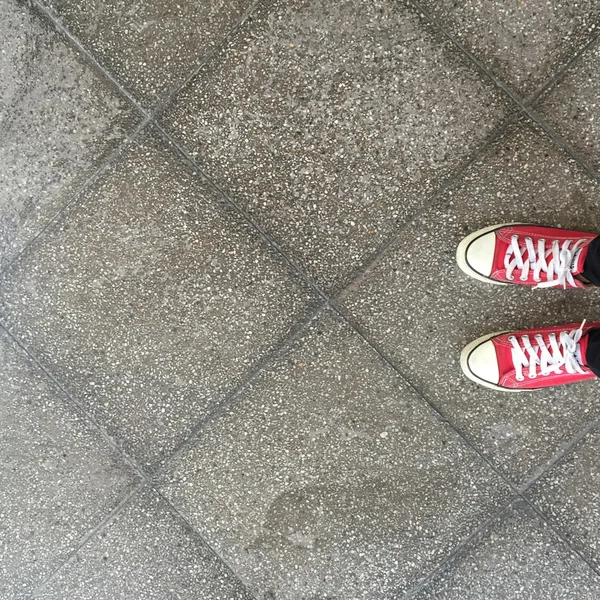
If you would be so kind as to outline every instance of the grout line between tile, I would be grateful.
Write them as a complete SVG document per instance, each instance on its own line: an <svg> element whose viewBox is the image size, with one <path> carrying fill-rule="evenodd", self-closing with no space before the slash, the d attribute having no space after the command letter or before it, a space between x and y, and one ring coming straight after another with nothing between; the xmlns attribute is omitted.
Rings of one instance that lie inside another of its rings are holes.
<svg viewBox="0 0 600 600"><path fill-rule="evenodd" d="M421 394L381 351L368 338L355 323L340 310L337 306L287 254L260 224L253 219L251 215L236 204L203 170L178 142L171 137L160 125L156 126L169 143L177 148L186 161L191 163L234 209L244 217L260 235L265 242L276 250L287 264L302 277L318 295L350 325L377 353L383 361L396 371L409 387L417 393L418 397L452 428L468 447L476 453L509 487L516 494L507 505L517 497L521 497L531 505L530 501L522 495L545 471L536 478L529 481L527 486L517 489L511 481L507 478L471 444L464 434ZM145 111L133 97L85 48L60 22L56 17L36 0L32 0L37 8L51 20L59 31L76 47L82 52L91 63L105 75L142 115L144 120L135 133L135 137L167 107L175 96L228 41L234 36L258 3L254 2L251 7L222 43L200 61L182 85L178 86L152 111ZM515 103L519 109L542 128L548 135L595 179L600 179L597 173L554 132L538 115L531 110L528 103L515 94L489 71L485 67L480 61L460 44L423 9L417 0L408 1L430 21ZM19 345L43 370L50 379L63 391L78 410L93 423L94 427L107 436L100 426L58 383L54 378L7 329L9 334ZM183 520L187 521L151 482L151 478L108 436L111 444L116 447L142 478L150 484ZM378 256L383 255L399 234L395 234L391 239L384 243L369 262L368 270ZM573 442L563 449L563 456L567 454L575 444L595 427L591 426ZM551 80L542 86L529 103L533 102L545 92L555 82ZM87 534L86 542L105 525L109 522L108 518ZM108 166L104 164L89 181L85 189L94 182ZM483 147L474 152L468 164L474 161L484 150L489 145L485 143ZM115 151L114 158L119 157L122 151L133 139L133 135L124 145ZM121 505L121 507L143 486L141 482ZM52 219L51 223L58 219L75 198ZM356 277L342 290L338 296L356 282ZM466 167L459 167L453 174L457 177ZM296 330L296 336L302 331L310 319ZM196 435L204 425L204 420L195 430ZM568 63L565 69L569 67L576 61L577 56ZM562 458L560 457L547 467L551 468ZM537 514L547 522L541 513L532 505ZM580 555L565 539L561 537L567 545ZM193 445L195 436L190 436L189 443ZM50 223L35 238L40 237ZM188 523L191 530L202 536ZM75 195L76 199L82 194L81 190ZM232 393L230 403L237 395ZM315 311L313 317L320 311L321 307ZM203 543L214 552L210 545ZM215 419L220 414L217 409ZM259 373L260 368L251 379ZM430 207L427 201L424 206ZM410 222L409 218L403 226ZM359 276L364 273L361 269Z"/></svg>
<svg viewBox="0 0 600 600"><path fill-rule="evenodd" d="M100 433L107 445L116 450L122 457L136 475L143 480L147 480L148 476L143 468L139 466L135 460L112 438L98 422L95 417L86 410L64 387L54 376L29 350L0 319L0 330L3 330L10 338L28 357L31 362L52 382L53 386L59 390L64 400L77 415L92 428Z"/></svg>
<svg viewBox="0 0 600 600"><path fill-rule="evenodd" d="M125 87L102 65L95 58L79 40L67 27L65 27L59 18L39 0L29 0L38 11L42 15L53 24L56 30L68 40L87 60L98 71L112 83L112 84L146 120L151 118L151 112L143 108L141 105Z"/></svg>
<svg viewBox="0 0 600 600"><path fill-rule="evenodd" d="M105 528L125 507L132 499L136 495L137 495L144 486L144 481L139 481L127 495L118 503L116 507L95 526L88 531L79 541L76 547L62 563L43 581L35 588L31 594L32 599L38 596L39 593L44 591L47 587L59 574L63 569L72 564L78 554L88 543L93 538Z"/></svg>
<svg viewBox="0 0 600 600"><path fill-rule="evenodd" d="M538 508L528 497L521 495L521 497L535 513L541 521L547 525L561 541L568 548L593 571L596 575L600 577L600 569L587 557L577 548L573 544L573 543L564 536L561 530L552 523Z"/></svg>
<svg viewBox="0 0 600 600"><path fill-rule="evenodd" d="M210 413L196 423L187 437L153 470L152 477L153 482L180 456L187 450L193 447L199 440L199 436L206 426L221 416L237 399L274 361L283 356L293 343L299 339L310 325L319 315L328 304L324 302L310 311L277 346L254 366L250 372L246 374L240 383L234 387Z"/></svg>
<svg viewBox="0 0 600 600"><path fill-rule="evenodd" d="M478 527L462 542L454 549L435 567L424 577L413 585L405 592L403 600L412 600L423 590L440 574L457 562L479 538L492 529L504 519L512 505L520 498L517 496L513 496L500 507L494 514L489 517Z"/></svg>
<svg viewBox="0 0 600 600"><path fill-rule="evenodd" d="M140 465L121 446L75 398L71 395L13 333L0 321L0 327L44 374L60 392L68 406L91 428L100 433L107 445L119 454L139 479L131 493L108 515L85 534L71 554L33 591L34 596L41 590L65 568L72 563L73 559L82 548L111 522L134 495L146 485L152 488L186 524L186 528L195 533L211 553L222 561L235 580L253 597L255 597L227 562L221 559L215 550L162 493L155 479L173 460L196 442L198 433L210 422L222 414L257 377L298 338L323 309L326 303L322 302L312 309L269 353L258 362L209 414L196 425L192 431L164 461L160 467L150 473Z"/></svg>
<svg viewBox="0 0 600 600"><path fill-rule="evenodd" d="M226 559L219 554L197 529L190 523L186 517L162 492L157 486L151 484L152 489L157 494L173 513L182 523L188 531L190 535L197 538L205 548L207 548L217 561L223 565L229 573L231 577L237 581L240 586L244 589L249 596L255 600L260 600L256 595L246 584L236 572Z"/></svg>
<svg viewBox="0 0 600 600"><path fill-rule="evenodd" d="M175 85L161 101L151 110L146 110L133 96L86 48L79 40L61 21L51 10L42 4L40 0L29 0L41 16L50 23L54 29L76 48L92 67L109 81L118 93L122 95L136 111L141 120L134 130L104 159L90 176L75 189L66 202L33 237L27 240L24 246L7 264L0 268L0 276L7 271L25 255L38 239L76 203L98 180L109 168L113 166L128 148L132 147L147 127L153 124L159 115L163 112L176 96L200 71L208 62L232 40L262 0L255 0L223 38L212 50L202 56L182 82Z"/></svg>
<svg viewBox="0 0 600 600"><path fill-rule="evenodd" d="M600 38L600 29L593 34L589 38L583 45L579 47L573 55L562 66L552 77L545 82L523 102L528 106L533 106L541 99L543 95L560 82L567 76L571 70L580 60L584 54L588 52L597 43Z"/></svg>
<svg viewBox="0 0 600 600"><path fill-rule="evenodd" d="M118 160L128 148L132 147L150 123L150 119L144 119L129 136L119 144L89 177L86 181L82 183L66 202L42 227L38 232L29 239L20 251L5 265L0 270L0 276L7 272L28 253L38 240L43 237L47 230L49 229L65 215L79 200Z"/></svg>
<svg viewBox="0 0 600 600"><path fill-rule="evenodd" d="M529 479L526 485L518 487L506 476L500 471L492 461L483 455L475 445L471 443L467 435L445 415L443 411L430 402L425 396L395 364L377 344L364 332L360 326L353 322L352 318L346 315L336 306L332 305L332 309L348 322L351 326L379 356L382 360L392 368L409 388L415 393L426 406L454 431L465 445L472 451L512 490L513 496L511 501L520 498L532 507L538 515L556 534L570 550L576 554L600 577L600 570L564 537L560 531L535 507L530 499L525 495L531 486L548 472L571 451L574 446L578 443L588 434L600 425L600 419L596 420L573 438L566 447L548 462L546 468L542 469L536 476ZM456 551L460 551L461 545Z"/></svg>
<svg viewBox="0 0 600 600"><path fill-rule="evenodd" d="M600 174L588 163L586 159L582 156L568 144L565 142L559 134L555 132L545 120L531 108L524 106L524 111L531 120L558 146L574 161L588 173L589 177L600 183Z"/></svg>
<svg viewBox="0 0 600 600"><path fill-rule="evenodd" d="M583 439L600 427L600 418L591 422L575 435L543 465L529 478L518 488L521 495L525 494L534 485L556 466L564 460Z"/></svg>
<svg viewBox="0 0 600 600"><path fill-rule="evenodd" d="M306 284L319 296L325 301L328 301L328 297L313 280L285 251L277 241L273 239L266 230L257 220L252 217L250 213L238 205L206 172L178 141L171 136L158 122L154 125L165 141L171 146L176 149L184 161L193 167L193 169L213 190L217 192L234 211L241 215L244 219L258 234L265 243L276 251L287 265L297 274L301 277Z"/></svg>
<svg viewBox="0 0 600 600"><path fill-rule="evenodd" d="M600 181L600 175L589 165L585 159L568 144L546 123L530 107L530 101L525 100L512 90L491 71L469 50L450 33L429 10L424 7L419 0L406 0L436 28L488 78L505 94L533 121L565 152L586 171L591 178ZM574 57L561 68L556 75L546 82L533 94L532 99L537 99L565 74L567 69L573 66L586 48L586 43L583 48L579 48ZM592 45L600 32L592 34L588 40L587 44Z"/></svg>

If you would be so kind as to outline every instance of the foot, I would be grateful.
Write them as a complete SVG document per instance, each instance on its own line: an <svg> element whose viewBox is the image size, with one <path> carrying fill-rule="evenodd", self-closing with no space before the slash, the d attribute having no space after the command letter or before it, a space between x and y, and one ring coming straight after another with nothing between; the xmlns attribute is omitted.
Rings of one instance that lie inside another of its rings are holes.
<svg viewBox="0 0 600 600"><path fill-rule="evenodd" d="M585 359L588 342L588 334L590 330L600 328L600 323L585 324L585 320L581 326L575 324L487 335L476 340L464 348L461 355L461 367L468 378L488 388L504 391L525 391L570 383L596 377L588 367Z"/></svg>
<svg viewBox="0 0 600 600"><path fill-rule="evenodd" d="M460 268L467 274L481 281L498 284L514 284L538 287L582 288L590 286L579 276L583 272L589 244L598 235L577 231L533 225L515 224L489 226L464 238L457 249L457 261Z"/></svg>

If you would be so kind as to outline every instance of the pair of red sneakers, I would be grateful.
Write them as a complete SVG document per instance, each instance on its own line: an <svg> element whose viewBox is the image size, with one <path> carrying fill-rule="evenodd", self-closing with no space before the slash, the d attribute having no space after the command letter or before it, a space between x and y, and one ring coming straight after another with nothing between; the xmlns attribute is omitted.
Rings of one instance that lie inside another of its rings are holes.
<svg viewBox="0 0 600 600"><path fill-rule="evenodd" d="M577 288L594 287L581 277L590 243L597 235L577 231L523 224L489 226L466 237L457 248L457 261L460 268L467 274L481 281L502 285L515 284L539 288L552 287ZM505 391L526 391L575 382L596 377L585 360L590 330L600 328L600 323L584 323L572 324L511 332L495 333L481 337L465 347L461 355L461 367L468 378L488 388Z"/></svg>

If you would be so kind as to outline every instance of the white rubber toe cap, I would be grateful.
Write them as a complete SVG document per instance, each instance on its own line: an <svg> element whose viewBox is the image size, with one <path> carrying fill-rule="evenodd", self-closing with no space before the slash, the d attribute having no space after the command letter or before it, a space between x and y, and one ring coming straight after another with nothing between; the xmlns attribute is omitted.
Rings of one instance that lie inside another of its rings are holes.
<svg viewBox="0 0 600 600"><path fill-rule="evenodd" d="M491 340L488 340L468 350L465 354L467 374L478 379L494 385L499 383L499 372L496 351Z"/></svg>
<svg viewBox="0 0 600 600"><path fill-rule="evenodd" d="M489 278L492 271L494 255L496 243L496 236L494 232L490 232L482 235L470 242L466 249L465 259L468 265L479 274Z"/></svg>

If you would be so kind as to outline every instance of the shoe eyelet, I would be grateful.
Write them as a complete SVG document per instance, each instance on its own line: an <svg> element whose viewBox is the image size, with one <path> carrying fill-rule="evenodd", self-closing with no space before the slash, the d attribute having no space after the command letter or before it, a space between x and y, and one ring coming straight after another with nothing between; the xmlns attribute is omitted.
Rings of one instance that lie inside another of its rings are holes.
<svg viewBox="0 0 600 600"><path fill-rule="evenodd" d="M546 242L546 240L542 238L543 239L539 239L538 241L543 244L547 243Z"/></svg>
<svg viewBox="0 0 600 600"><path fill-rule="evenodd" d="M534 281L537 283L541 283L542 281L542 279L538 277L539 278L535 278L534 276Z"/></svg>
<svg viewBox="0 0 600 600"><path fill-rule="evenodd" d="M512 281L514 280L514 276L510 275L510 276L508 275L506 276L507 280Z"/></svg>
<svg viewBox="0 0 600 600"><path fill-rule="evenodd" d="M533 241L531 237L526 237L525 240L527 242L531 242Z"/></svg>
<svg viewBox="0 0 600 600"><path fill-rule="evenodd" d="M526 277L521 276L518 278L522 281L527 281L528 278Z"/></svg>
<svg viewBox="0 0 600 600"><path fill-rule="evenodd" d="M535 375L531 375L527 376L530 378L528 379L534 379L538 376L534 374Z"/></svg>
<svg viewBox="0 0 600 600"><path fill-rule="evenodd" d="M525 377L524 379L524 376L516 376L516 380L519 381L524 381Z"/></svg>
<svg viewBox="0 0 600 600"><path fill-rule="evenodd" d="M508 339L508 341L513 342L511 341L516 341L516 337L514 336L509 336Z"/></svg>
<svg viewBox="0 0 600 600"><path fill-rule="evenodd" d="M512 234L511 239L515 241L518 240L519 235L518 237L518 235L513 235Z"/></svg>

